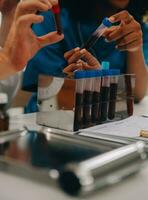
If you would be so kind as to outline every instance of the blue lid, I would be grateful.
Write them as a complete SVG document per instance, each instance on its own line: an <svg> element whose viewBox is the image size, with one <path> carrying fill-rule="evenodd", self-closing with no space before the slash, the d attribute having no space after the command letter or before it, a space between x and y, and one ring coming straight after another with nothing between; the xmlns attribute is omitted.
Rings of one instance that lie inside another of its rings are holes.
<svg viewBox="0 0 148 200"><path fill-rule="evenodd" d="M120 70L116 69L111 69L107 70L103 69L102 72L103 76L116 76L120 75Z"/></svg>
<svg viewBox="0 0 148 200"><path fill-rule="evenodd" d="M121 73L120 69L111 69L110 72L111 70L111 74L117 76L121 74Z"/></svg>
<svg viewBox="0 0 148 200"><path fill-rule="evenodd" d="M111 70L107 70L103 69L102 71L102 75L105 76L111 76L112 75Z"/></svg>
<svg viewBox="0 0 148 200"><path fill-rule="evenodd" d="M107 27L110 28L112 25L113 24L109 21L109 17L108 19L107 17L103 19L102 24Z"/></svg>
<svg viewBox="0 0 148 200"><path fill-rule="evenodd" d="M87 78L91 78L96 77L96 70L86 70L85 73L85 77Z"/></svg>
<svg viewBox="0 0 148 200"><path fill-rule="evenodd" d="M96 77L101 77L103 75L102 70L97 70L95 71Z"/></svg>
<svg viewBox="0 0 148 200"><path fill-rule="evenodd" d="M110 68L110 63L105 61L104 60L101 64L101 69L104 70L109 70Z"/></svg>
<svg viewBox="0 0 148 200"><path fill-rule="evenodd" d="M74 78L77 79L87 78L91 78L99 76L103 75L102 74L101 70L78 70L80 71L75 71Z"/></svg>
<svg viewBox="0 0 148 200"><path fill-rule="evenodd" d="M77 70L79 71L75 71L74 74L74 78L77 79L82 79L86 77L86 71L84 70Z"/></svg>

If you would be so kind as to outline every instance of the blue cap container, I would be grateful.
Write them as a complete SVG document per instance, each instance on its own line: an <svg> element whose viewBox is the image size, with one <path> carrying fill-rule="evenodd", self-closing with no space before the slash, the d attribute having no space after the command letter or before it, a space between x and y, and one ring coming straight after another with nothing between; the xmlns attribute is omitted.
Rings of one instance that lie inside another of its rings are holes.
<svg viewBox="0 0 148 200"><path fill-rule="evenodd" d="M101 69L104 70L109 70L110 68L110 62L103 61L101 64Z"/></svg>
<svg viewBox="0 0 148 200"><path fill-rule="evenodd" d="M111 70L111 75L114 76L119 76L121 73L122 72L118 69L111 69L110 72Z"/></svg>
<svg viewBox="0 0 148 200"><path fill-rule="evenodd" d="M86 70L86 78L91 78L96 77L96 70Z"/></svg>
<svg viewBox="0 0 148 200"><path fill-rule="evenodd" d="M86 78L86 71L84 70L77 70L79 71L75 71L74 76L75 79L81 79Z"/></svg>
<svg viewBox="0 0 148 200"><path fill-rule="evenodd" d="M112 22L109 21L109 17L108 19L107 17L103 19L102 24L107 27L110 28L112 26Z"/></svg>
<svg viewBox="0 0 148 200"><path fill-rule="evenodd" d="M102 70L96 70L95 73L96 77L102 77L103 75Z"/></svg>

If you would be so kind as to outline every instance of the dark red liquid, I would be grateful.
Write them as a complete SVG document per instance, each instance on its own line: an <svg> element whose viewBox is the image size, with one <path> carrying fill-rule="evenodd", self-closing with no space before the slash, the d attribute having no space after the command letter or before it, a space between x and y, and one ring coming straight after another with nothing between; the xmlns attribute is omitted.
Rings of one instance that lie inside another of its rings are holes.
<svg viewBox="0 0 148 200"><path fill-rule="evenodd" d="M58 34L60 34L61 36L62 32L62 27L61 22L60 13L58 13L54 14L55 17L56 27Z"/></svg>
<svg viewBox="0 0 148 200"><path fill-rule="evenodd" d="M127 99L126 103L127 101L127 110L128 116L132 116L133 115L134 105L134 99L133 94L134 96L133 92L132 83L132 77L129 75L125 75L125 83L126 89Z"/></svg>
<svg viewBox="0 0 148 200"><path fill-rule="evenodd" d="M88 50L94 46L98 39L98 36L94 34L88 39L88 41L81 47L87 49Z"/></svg>
<svg viewBox="0 0 148 200"><path fill-rule="evenodd" d="M54 14L55 21L56 25L56 27L58 34L60 34L61 36L62 32L62 27L61 23L60 10L60 5L55 5L57 6L53 6L52 10Z"/></svg>
<svg viewBox="0 0 148 200"><path fill-rule="evenodd" d="M134 111L134 98L128 98L127 101L127 110L128 116L132 116Z"/></svg>
<svg viewBox="0 0 148 200"><path fill-rule="evenodd" d="M113 119L115 118L116 104L117 94L118 84L114 83L111 83L110 88L110 96L109 107L108 114L108 118L112 120Z"/></svg>
<svg viewBox="0 0 148 200"><path fill-rule="evenodd" d="M101 122L103 122L107 120L108 116L108 106L109 100L110 88L108 87L103 86L101 89L101 102L100 106L101 116Z"/></svg>
<svg viewBox="0 0 148 200"><path fill-rule="evenodd" d="M11 143L8 142L4 142L6 143L0 144L0 155L4 155L5 151L9 148L9 144Z"/></svg>
<svg viewBox="0 0 148 200"><path fill-rule="evenodd" d="M0 106L0 131L7 131L9 128L9 118L5 111L5 106L6 105L2 104Z"/></svg>
<svg viewBox="0 0 148 200"><path fill-rule="evenodd" d="M76 92L76 97L75 112L74 127L74 131L77 131L81 128L82 124L83 110L83 94L77 93Z"/></svg>
<svg viewBox="0 0 148 200"><path fill-rule="evenodd" d="M85 127L89 127L91 123L91 112L92 98L92 94L94 94L90 91L84 91L83 107L83 125L84 123Z"/></svg>
<svg viewBox="0 0 148 200"><path fill-rule="evenodd" d="M92 103L92 109L91 113L92 111L91 116L92 114L91 118L92 116L92 121L93 123L98 122L98 121L100 117L99 107L100 97L100 93L98 92L93 92Z"/></svg>

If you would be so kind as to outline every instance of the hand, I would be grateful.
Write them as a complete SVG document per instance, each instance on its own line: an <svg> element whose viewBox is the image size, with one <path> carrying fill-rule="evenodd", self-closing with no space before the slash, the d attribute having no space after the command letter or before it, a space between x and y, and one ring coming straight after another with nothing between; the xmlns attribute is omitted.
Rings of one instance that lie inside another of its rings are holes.
<svg viewBox="0 0 148 200"><path fill-rule="evenodd" d="M116 41L116 48L122 51L129 51L131 52L139 50L142 46L143 42L142 36L142 32L140 24L126 11L123 11L110 17L110 21L113 22L121 22L119 26L114 26L107 30L104 35L109 42Z"/></svg>
<svg viewBox="0 0 148 200"><path fill-rule="evenodd" d="M100 63L98 61L94 56L85 49L76 48L68 52L66 52L64 56L67 61L69 65L63 70L64 73L68 73L72 72L76 70L80 70L85 69L89 70L94 69L98 69L100 67Z"/></svg>
<svg viewBox="0 0 148 200"><path fill-rule="evenodd" d="M15 9L16 4L17 6L18 1L16 0L11 1L9 0L0 0L0 12L5 13L9 13L14 7Z"/></svg>
<svg viewBox="0 0 148 200"><path fill-rule="evenodd" d="M24 1L18 4L16 11L15 17L7 40L5 44L4 51L5 55L9 58L10 62L14 69L14 71L18 71L23 69L29 60L34 56L36 52L47 45L57 42L63 39L63 35L58 35L57 32L52 32L48 34L41 37L37 37L33 32L30 26L34 23L39 23L43 21L43 17L35 14L38 11L47 11L52 8L52 6L57 4L59 2L56 0L24 0Z"/></svg>
<svg viewBox="0 0 148 200"><path fill-rule="evenodd" d="M20 0L0 0L0 12L1 12L6 15L6 14L10 14L11 11L15 11L13 10L15 9L17 5Z"/></svg>

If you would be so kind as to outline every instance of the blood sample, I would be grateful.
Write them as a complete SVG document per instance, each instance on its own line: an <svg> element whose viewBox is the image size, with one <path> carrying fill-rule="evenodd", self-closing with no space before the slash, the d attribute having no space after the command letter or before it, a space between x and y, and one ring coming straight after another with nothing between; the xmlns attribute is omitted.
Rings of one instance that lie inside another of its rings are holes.
<svg viewBox="0 0 148 200"><path fill-rule="evenodd" d="M92 122L91 124L91 109L92 105L93 89L93 84L95 73L93 70L89 70L91 71L86 71L86 76L84 90L83 106L83 121L84 127L88 127L91 126Z"/></svg>
<svg viewBox="0 0 148 200"><path fill-rule="evenodd" d="M101 87L100 100L100 113L101 117L100 118L100 122L103 122L107 120L108 116L108 106L109 102L110 88L110 74L109 65L111 65L107 62L102 62L102 72L103 74Z"/></svg>
<svg viewBox="0 0 148 200"><path fill-rule="evenodd" d="M54 6L53 6L52 10L54 14L55 21L56 25L56 27L58 34L60 34L61 36L62 32L62 28L60 14L60 6L58 5Z"/></svg>
<svg viewBox="0 0 148 200"><path fill-rule="evenodd" d="M91 114L92 118L92 122L97 124L97 123L100 118L99 105L100 101L100 97L101 81L102 71L100 70L96 70L96 78L94 78L93 86L93 90L92 105L92 112Z"/></svg>
<svg viewBox="0 0 148 200"><path fill-rule="evenodd" d="M130 74L126 74L125 77L125 86L127 98L126 96L127 100L126 99L127 104L127 110L128 116L132 116L133 115L134 105L134 96L135 80L135 75Z"/></svg>
<svg viewBox="0 0 148 200"><path fill-rule="evenodd" d="M116 69L112 70L110 70L112 75L111 74L110 83L110 97L109 102L108 117L111 121L112 120L115 118L116 106L117 95L118 85L118 81L120 73L120 70Z"/></svg>
<svg viewBox="0 0 148 200"><path fill-rule="evenodd" d="M112 24L109 20L109 18L104 18L104 19L101 24L91 36L82 47L83 48L87 49L88 50L93 47L99 38L103 35L106 30L112 26Z"/></svg>
<svg viewBox="0 0 148 200"><path fill-rule="evenodd" d="M75 110L74 125L74 131L78 131L81 127L82 126L83 112L83 96L84 88L85 78L84 80L85 76L85 71L76 71L74 77L75 75L76 83L76 91L75 106Z"/></svg>
<svg viewBox="0 0 148 200"><path fill-rule="evenodd" d="M6 112L6 106L8 102L8 95L4 93L0 93L0 131L7 131L9 127L9 118Z"/></svg>

